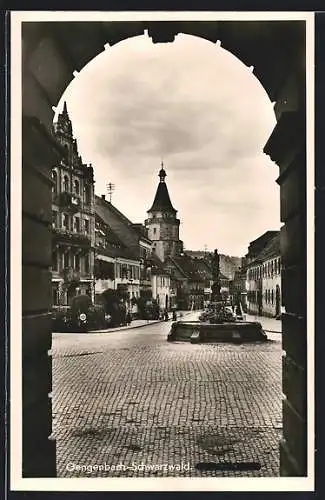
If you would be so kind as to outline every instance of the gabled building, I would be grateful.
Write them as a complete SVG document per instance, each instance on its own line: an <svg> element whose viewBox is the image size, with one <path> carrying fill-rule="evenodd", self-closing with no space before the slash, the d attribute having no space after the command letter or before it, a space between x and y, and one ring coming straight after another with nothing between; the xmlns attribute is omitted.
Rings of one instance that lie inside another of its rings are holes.
<svg viewBox="0 0 325 500"><path fill-rule="evenodd" d="M237 305L240 303L244 311L247 312L247 301L246 278L246 268L244 266L236 270L233 278L230 282L229 294L230 294L233 303Z"/></svg>
<svg viewBox="0 0 325 500"><path fill-rule="evenodd" d="M220 271L224 277L229 280L233 280L235 273L241 266L241 257L231 256L221 253L219 254L220 264ZM213 257L213 253L206 250L186 250L185 253L191 257L196 258L201 260L210 261Z"/></svg>
<svg viewBox="0 0 325 500"><path fill-rule="evenodd" d="M148 231L148 236L152 243L152 249L163 263L169 256L174 257L180 254L183 248L183 244L179 237L179 231L180 221L177 217L177 211L173 206L171 202L166 182L165 180L167 175L162 163L159 173L159 181L152 207L147 211L148 217L145 222L145 226Z"/></svg>
<svg viewBox="0 0 325 500"><path fill-rule="evenodd" d="M95 290L97 298L108 289L115 290L117 295L119 294L124 297L127 302L131 303L133 299L138 299L140 295L140 259L136 259L132 253L119 239L114 233L108 224L96 213L95 220L95 266L94 270L95 282Z"/></svg>
<svg viewBox="0 0 325 500"><path fill-rule="evenodd" d="M139 230L139 225L133 223L110 202L106 200L105 195L100 196L95 196L95 209L97 214L109 226L125 247L131 251L134 257L146 260L151 254L151 241L147 235L141 230Z"/></svg>
<svg viewBox="0 0 325 500"><path fill-rule="evenodd" d="M160 260L156 254L152 254L150 261L150 272L151 280L152 298L156 300L161 310L168 310L172 309L175 305L176 299L176 293L174 293L171 287L171 279L170 274L164 265Z"/></svg>
<svg viewBox="0 0 325 500"><path fill-rule="evenodd" d="M149 261L151 254L151 248L152 242L148 237L145 228L140 224L134 224L111 203L105 199L105 194L100 197L95 196L95 208L97 217L102 220L119 241L121 245L127 252L127 258L134 263L129 265L124 258L120 257L116 269L116 280L121 280L118 284L120 289L124 288L129 293L134 297L138 295L151 297L151 279L149 269ZM137 269L139 263L139 277Z"/></svg>
<svg viewBox="0 0 325 500"><path fill-rule="evenodd" d="M169 272L171 276L171 286L176 289L176 300L178 309L199 309L203 308L205 298L205 293L206 285L211 283L212 275L209 275L208 270L204 272L199 270L199 265L203 265L199 261L192 258L185 254L182 254L174 257L170 257L166 260L165 267Z"/></svg>
<svg viewBox="0 0 325 500"><path fill-rule="evenodd" d="M94 208L94 178L92 166L83 163L78 151L77 142L73 135L72 124L68 114L66 103L64 103L63 111L59 115L54 127L56 137L62 148L62 158L59 164L54 165L52 169L52 227L53 231L52 258L52 305L70 305L73 298L79 294L88 294L94 299L94 278L93 274L94 264L95 225Z"/></svg>

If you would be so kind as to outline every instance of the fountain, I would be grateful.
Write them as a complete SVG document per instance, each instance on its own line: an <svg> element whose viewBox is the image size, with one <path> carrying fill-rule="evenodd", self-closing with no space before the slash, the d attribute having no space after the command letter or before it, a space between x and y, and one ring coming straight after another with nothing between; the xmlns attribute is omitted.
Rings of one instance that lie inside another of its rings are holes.
<svg viewBox="0 0 325 500"><path fill-rule="evenodd" d="M213 265L212 269L213 275L213 284L211 288L211 301L206 311L200 316L199 321L186 321L182 320L173 322L167 338L168 341L190 341L191 343L210 342L228 342L237 343L255 341L266 341L267 337L262 327L261 323L237 320L236 317L226 305L222 298L220 282L220 257L216 249L213 258Z"/></svg>

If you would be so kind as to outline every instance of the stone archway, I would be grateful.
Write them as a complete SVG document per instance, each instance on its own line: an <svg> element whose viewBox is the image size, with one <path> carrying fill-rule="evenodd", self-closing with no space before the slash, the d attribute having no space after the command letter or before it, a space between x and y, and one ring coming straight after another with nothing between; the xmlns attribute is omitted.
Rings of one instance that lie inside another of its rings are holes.
<svg viewBox="0 0 325 500"><path fill-rule="evenodd" d="M76 72L102 51L107 43L112 45L124 39L143 34L146 29L153 42L172 42L178 32L202 37L215 43L220 39L223 46L248 66L254 66L254 73L261 82L274 105L277 123L263 151L279 166L280 203L281 220L284 225L281 231L281 254L283 269L282 281L283 301L286 311L283 317L283 348L285 352L283 376L283 392L287 396L283 404L284 438L281 444L281 475L306 475L306 196L305 95L305 23L301 21L209 21L199 22L189 21L165 22L74 22L63 23L47 22L41 23L25 22L22 28L23 52L22 90L23 174L23 368L23 477L55 476L55 444L47 438L51 432L51 409L48 394L51 390L51 364L47 353L51 343L51 325L49 312L51 307L51 277L50 272L52 247L50 226L51 222L51 167L61 158L61 149L52 136L53 109ZM34 236L32 241L25 237L32 232Z"/></svg>

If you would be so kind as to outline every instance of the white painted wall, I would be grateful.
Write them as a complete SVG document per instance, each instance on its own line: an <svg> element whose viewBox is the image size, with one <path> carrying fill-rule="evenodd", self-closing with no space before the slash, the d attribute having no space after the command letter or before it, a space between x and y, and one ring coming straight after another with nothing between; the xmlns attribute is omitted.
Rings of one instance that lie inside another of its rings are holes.
<svg viewBox="0 0 325 500"><path fill-rule="evenodd" d="M153 299L154 299L158 300L161 307L162 308L166 307L165 306L166 295L168 296L168 300L170 300L170 292L171 294L170 285L170 277L166 276L152 275L151 277L152 293Z"/></svg>

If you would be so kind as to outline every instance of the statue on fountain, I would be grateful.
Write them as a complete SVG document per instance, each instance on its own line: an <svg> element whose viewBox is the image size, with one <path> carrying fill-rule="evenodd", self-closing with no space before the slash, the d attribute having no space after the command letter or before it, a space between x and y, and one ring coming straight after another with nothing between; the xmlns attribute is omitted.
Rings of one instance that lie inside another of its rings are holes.
<svg viewBox="0 0 325 500"><path fill-rule="evenodd" d="M212 261L212 271L213 283L211 289L212 293L211 294L211 301L214 302L222 302L221 290L220 277L220 257L217 249L215 249Z"/></svg>
<svg viewBox="0 0 325 500"><path fill-rule="evenodd" d="M225 304L222 297L221 293L220 272L220 256L217 249L215 249L212 261L212 271L213 283L211 289L211 301L206 311L200 317L200 321L208 321L214 324L219 323L230 322L234 321L234 316L229 310L225 308Z"/></svg>

